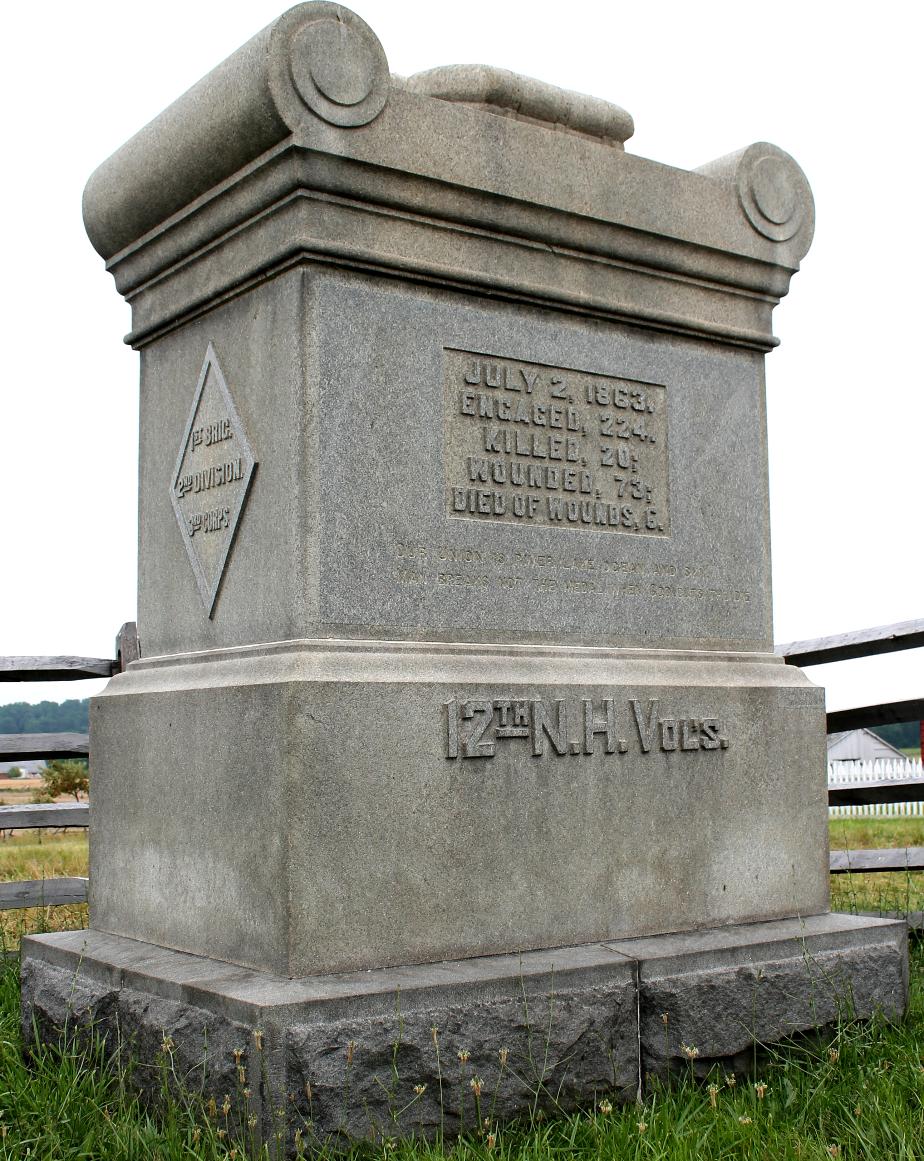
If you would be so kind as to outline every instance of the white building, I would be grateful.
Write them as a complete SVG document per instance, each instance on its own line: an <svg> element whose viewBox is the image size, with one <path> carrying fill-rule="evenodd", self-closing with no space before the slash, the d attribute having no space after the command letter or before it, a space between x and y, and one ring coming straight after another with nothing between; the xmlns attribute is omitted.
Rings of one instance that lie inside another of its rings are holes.
<svg viewBox="0 0 924 1161"><path fill-rule="evenodd" d="M856 729L849 731L830 734L827 739L827 754L828 762L840 762L871 761L879 759L896 760L904 760L906 756L899 750L868 729Z"/></svg>

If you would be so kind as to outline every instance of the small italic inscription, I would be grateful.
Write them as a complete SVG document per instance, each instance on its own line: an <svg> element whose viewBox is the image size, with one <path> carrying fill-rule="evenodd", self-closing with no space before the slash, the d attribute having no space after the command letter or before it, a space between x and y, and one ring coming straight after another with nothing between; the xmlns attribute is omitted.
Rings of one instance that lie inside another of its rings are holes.
<svg viewBox="0 0 924 1161"><path fill-rule="evenodd" d="M211 618L256 464L213 345L209 343L181 444L171 485L171 500L206 613Z"/></svg>

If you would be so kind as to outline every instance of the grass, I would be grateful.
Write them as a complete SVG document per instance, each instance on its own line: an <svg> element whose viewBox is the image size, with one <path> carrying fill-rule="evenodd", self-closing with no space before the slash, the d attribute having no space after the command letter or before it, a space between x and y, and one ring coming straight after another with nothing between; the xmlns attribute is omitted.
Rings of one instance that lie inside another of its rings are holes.
<svg viewBox="0 0 924 1161"><path fill-rule="evenodd" d="M74 876L86 876L88 872L88 846L86 829L61 832L43 831L20 831L0 841L0 882ZM81 928L87 926L87 906L83 904L0 911L0 946L10 951L18 948L22 935L37 932Z"/></svg>
<svg viewBox="0 0 924 1161"><path fill-rule="evenodd" d="M140 1161L227 1158L231 1151L218 1135L220 1124L198 1115L197 1106L171 1100L156 1120L139 1103L128 1085L129 1077L106 1063L97 1045L83 1055L75 1051L62 1054L41 1046L28 1066L23 1062L18 1021L19 995L18 967L13 961L0 966L0 1160L7 1161L29 1158L38 1161L91 1161Z"/></svg>
<svg viewBox="0 0 924 1161"><path fill-rule="evenodd" d="M831 906L833 910L848 911L916 912L924 910L924 873L881 872L865 874L848 874L831 876ZM831 850L844 849L902 848L909 846L924 846L924 817L892 818L873 817L832 819L829 823Z"/></svg>
<svg viewBox="0 0 924 1161"><path fill-rule="evenodd" d="M924 944L912 948L911 1011L898 1027L881 1020L839 1026L829 1039L788 1044L763 1051L755 1076L731 1078L716 1070L705 1082L686 1077L668 1087L656 1087L642 1104L622 1106L602 1100L592 1110L506 1127L489 1126L480 1137L439 1144L389 1142L356 1148L352 1156L392 1158L396 1161L563 1161L622 1161L628 1159L671 1161L829 1161L924 1161ZM23 1062L18 1021L18 968L10 962L0 966L0 1160L61 1161L181 1161L218 1159L276 1161L276 1154L234 1141L219 1107L211 1115L195 1097L167 1097L157 1116L138 1104L127 1074L106 1063L98 1049L60 1054L42 1047L28 1068ZM86 842L84 834L72 832L37 839L27 834L0 843L0 879L86 873ZM924 845L924 819L839 819L831 824L833 847ZM924 875L904 875L835 876L832 885L843 910L880 897L881 887L867 880L915 880L890 887L890 898L921 903ZM36 915L43 928L84 925L84 908L50 908Z"/></svg>
<svg viewBox="0 0 924 1161"><path fill-rule="evenodd" d="M924 1156L924 947L913 950L911 1013L900 1027L878 1019L859 1024L844 1023L824 1042L791 1044L764 1052L756 1076L733 1078L715 1070L704 1084L687 1077L669 1087L656 1088L643 1103L623 1106L601 1100L595 1109L507 1127L492 1127L480 1137L442 1144L388 1142L355 1148L351 1156L392 1158L398 1161L486 1161L490 1158L518 1161L657 1159L664 1161L770 1161L842 1158L847 1161L920 1161ZM227 1136L220 1108L210 1116L194 1099L169 1098L156 1118L139 1104L125 1078L92 1049L87 1056L41 1049L28 1069L21 1059L18 1024L18 979L14 963L0 968L0 1158L45 1161L118 1161L258 1158L275 1161L274 1153L235 1143Z"/></svg>

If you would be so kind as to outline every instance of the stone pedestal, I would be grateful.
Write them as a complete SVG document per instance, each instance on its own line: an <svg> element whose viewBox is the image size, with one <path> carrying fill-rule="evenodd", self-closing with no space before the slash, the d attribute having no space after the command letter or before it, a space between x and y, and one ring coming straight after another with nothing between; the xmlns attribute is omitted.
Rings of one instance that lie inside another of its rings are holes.
<svg viewBox="0 0 924 1161"><path fill-rule="evenodd" d="M827 908L827 841L821 694L796 671L767 655L662 653L572 647L435 645L315 640L140 661L113 682L95 706L91 899L94 928L291 977L559 946L764 918L821 913Z"/></svg>
<svg viewBox="0 0 924 1161"><path fill-rule="evenodd" d="M110 1049L123 1042L148 1065L138 1076L156 1090L167 1042L173 1074L218 1103L230 1096L235 1124L255 1114L263 1132L272 1135L283 1118L290 1144L296 1129L320 1142L342 1135L357 1138L478 1131L526 1110L566 1111L600 1098L633 1099L649 1078L692 1067L684 1047L698 1050L692 1066L702 1076L718 1061L727 1069L748 1069L761 1046L804 1031L878 1013L897 1019L907 1003L907 926L902 922L830 914L802 920L793 919L435 964L292 980L93 931L38 936L25 940L23 986L25 1008L42 1037L55 1038L67 1021L71 1036L90 1029L105 1035Z"/></svg>
<svg viewBox="0 0 924 1161"><path fill-rule="evenodd" d="M816 931L842 990L899 1012L903 990L866 991L867 946L888 980L901 980L904 950L896 929L828 916L823 692L772 653L763 355L774 346L770 315L810 244L815 213L806 177L788 154L763 142L689 173L625 153L633 119L618 107L492 68L451 66L406 79L391 77L376 34L347 8L312 2L290 10L205 78L99 168L84 194L86 230L133 309L132 343L141 353L139 628L142 655L92 703L91 932L28 943L25 1012L61 1013L78 963L93 1012L101 981L143 1056L170 1004L201 1005L203 1026L230 1019L235 1037L257 1022L212 985L180 995L170 974L188 969L273 990L273 1060L283 1089L341 1034L307 1035L301 1026L385 1019L342 975L341 1015L310 998L332 974L377 971L387 1007L404 972L421 1014L406 1042L424 1055L435 1011L493 1053L486 1012L496 1003L513 1052L520 970L527 962L541 1004L553 992L549 964L572 964L589 992L561 1027L562 1046L585 1018L607 1047L568 1082L571 1100L639 1083L636 1001L657 950L636 959L622 943L693 930ZM146 978L122 1012L120 957L138 953ZM750 971L752 939L730 935L719 972ZM761 1025L761 1037L807 1025L797 1001ZM695 1011L723 1027L725 994L709 985ZM806 965L787 951L790 976Z"/></svg>

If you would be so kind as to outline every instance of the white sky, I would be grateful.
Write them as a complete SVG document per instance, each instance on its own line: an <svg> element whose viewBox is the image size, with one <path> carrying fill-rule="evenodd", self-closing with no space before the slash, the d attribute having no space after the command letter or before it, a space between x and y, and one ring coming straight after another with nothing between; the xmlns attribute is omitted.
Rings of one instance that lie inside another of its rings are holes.
<svg viewBox="0 0 924 1161"><path fill-rule="evenodd" d="M355 7L383 42L393 72L404 74L455 61L492 63L622 104L637 121L629 151L690 169L760 139L790 151L809 176L817 204L816 241L774 318L781 347L767 359L776 640L786 641L922 617L919 448L924 437L918 322L924 256L919 225L922 5L887 0L873 7L819 2L581 3L570 6L508 0L440 4L418 0L358 0ZM5 381L0 406L4 490L0 533L4 547L0 654L69 653L110 657L118 625L135 617L137 356L121 343L130 315L82 230L81 188L92 170L159 111L283 10L284 0L159 0L158 4L53 1L5 8L1 78L6 163L0 188L6 273L2 283ZM827 684L829 708L922 694L919 651L814 669L812 677ZM85 683L0 685L0 702L88 696L100 685Z"/></svg>

